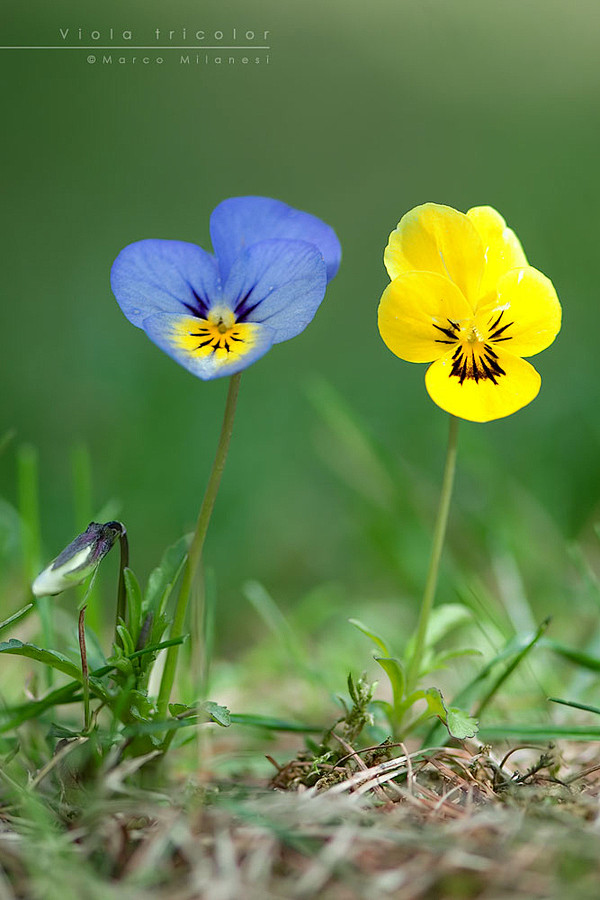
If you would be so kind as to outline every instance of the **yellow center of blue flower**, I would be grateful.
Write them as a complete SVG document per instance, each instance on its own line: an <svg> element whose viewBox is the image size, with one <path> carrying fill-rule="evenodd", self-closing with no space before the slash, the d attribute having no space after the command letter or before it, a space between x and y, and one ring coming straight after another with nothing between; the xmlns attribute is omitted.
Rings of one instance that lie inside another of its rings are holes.
<svg viewBox="0 0 600 900"><path fill-rule="evenodd" d="M216 308L211 310L206 318L188 317L181 319L174 328L173 337L178 346L185 350L192 356L208 357L212 356L218 361L233 361L247 354L255 344L256 340L257 325L245 322L237 322L233 312L225 308Z"/></svg>

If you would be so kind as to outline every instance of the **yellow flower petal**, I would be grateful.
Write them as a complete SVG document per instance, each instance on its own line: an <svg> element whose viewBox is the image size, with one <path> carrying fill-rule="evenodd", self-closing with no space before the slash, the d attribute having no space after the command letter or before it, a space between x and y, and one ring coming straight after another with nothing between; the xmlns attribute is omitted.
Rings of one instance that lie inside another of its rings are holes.
<svg viewBox="0 0 600 900"><path fill-rule="evenodd" d="M501 326L506 326L498 340L490 339L495 346L502 340L504 349L517 356L532 356L547 348L554 340L561 327L561 306L551 281L532 266L519 269L513 269L501 278L497 287L498 291L496 299L478 308L477 313L478 321L494 322L499 314L503 312Z"/></svg>
<svg viewBox="0 0 600 900"><path fill-rule="evenodd" d="M507 227L504 219L496 210L488 206L470 208L466 215L475 227L483 243L485 259L485 267L480 288L480 296L484 296L491 291L495 291L498 280L507 272L514 268L523 267L528 265L523 249L515 233Z"/></svg>
<svg viewBox="0 0 600 900"><path fill-rule="evenodd" d="M453 367L452 350L432 364L426 372L426 387L433 401L444 410L458 417L476 422L485 422L508 416L528 404L537 396L541 383L540 375L531 364L505 351L497 351L497 364L504 372L494 380L487 378L476 380L471 377L465 378L461 384L459 377L451 374Z"/></svg>
<svg viewBox="0 0 600 900"><path fill-rule="evenodd" d="M413 270L434 272L451 279L461 290L473 307L480 295L480 284L484 268L484 251L482 241L475 227L466 215L446 206L432 203L427 203L412 210L405 215L391 234L384 255L385 264L391 280Z"/></svg>
<svg viewBox="0 0 600 900"><path fill-rule="evenodd" d="M456 337L452 338L453 324L459 325L462 320L472 318L472 309L457 286L446 277L430 272L411 271L396 278L388 285L381 298L378 314L378 324L381 335L388 348L398 357L411 362L430 362L440 358L447 350L449 344L456 344Z"/></svg>

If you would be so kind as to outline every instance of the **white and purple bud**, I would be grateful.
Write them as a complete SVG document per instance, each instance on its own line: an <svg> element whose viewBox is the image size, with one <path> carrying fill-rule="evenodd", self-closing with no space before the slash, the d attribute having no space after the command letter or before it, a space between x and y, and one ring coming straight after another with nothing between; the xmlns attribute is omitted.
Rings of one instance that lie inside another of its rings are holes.
<svg viewBox="0 0 600 900"><path fill-rule="evenodd" d="M32 585L32 592L37 597L57 595L67 589L82 583L96 568L110 550L117 539L122 537L126 532L125 526L116 520L103 524L91 522L84 533L80 534L37 576Z"/></svg>

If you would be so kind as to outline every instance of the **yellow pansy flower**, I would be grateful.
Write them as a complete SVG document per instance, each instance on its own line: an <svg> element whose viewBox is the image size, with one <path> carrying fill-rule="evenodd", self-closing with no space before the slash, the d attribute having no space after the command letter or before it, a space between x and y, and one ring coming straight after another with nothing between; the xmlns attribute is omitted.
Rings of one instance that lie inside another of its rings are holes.
<svg viewBox="0 0 600 900"><path fill-rule="evenodd" d="M561 327L561 307L551 281L528 264L520 242L498 212L489 206L472 208L465 214L443 205L427 203L407 212L390 236L384 258L391 282L382 295L377 322L384 342L395 355L410 362L432 363L426 373L426 388L436 404L454 416L482 423L509 415L531 402L539 393L541 378L533 366L522 358L537 354L551 344Z"/></svg>

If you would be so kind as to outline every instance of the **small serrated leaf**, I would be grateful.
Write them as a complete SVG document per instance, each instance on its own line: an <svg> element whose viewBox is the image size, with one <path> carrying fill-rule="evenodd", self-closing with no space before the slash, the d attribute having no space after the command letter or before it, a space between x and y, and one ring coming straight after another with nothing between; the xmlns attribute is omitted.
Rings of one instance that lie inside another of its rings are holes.
<svg viewBox="0 0 600 900"><path fill-rule="evenodd" d="M447 707L442 694L437 688L430 688L422 692L423 696L427 703L430 714L439 717L446 727L451 736L459 740L474 737L478 731L478 721L460 708L456 707Z"/></svg>
<svg viewBox="0 0 600 900"><path fill-rule="evenodd" d="M451 736L459 740L463 740L475 737L479 730L478 720L468 714L464 711L456 707L449 707L447 711L447 720L446 725Z"/></svg>
<svg viewBox="0 0 600 900"><path fill-rule="evenodd" d="M170 713L173 717L181 720L190 719L197 719L201 722L213 722L227 728L231 723L231 715L229 709L213 701L204 701L198 706L190 706L179 703L169 703L168 708Z"/></svg>
<svg viewBox="0 0 600 900"><path fill-rule="evenodd" d="M212 701L206 701L202 703L202 708L208 715L212 721L223 727L229 727L231 724L231 714L228 708Z"/></svg>

